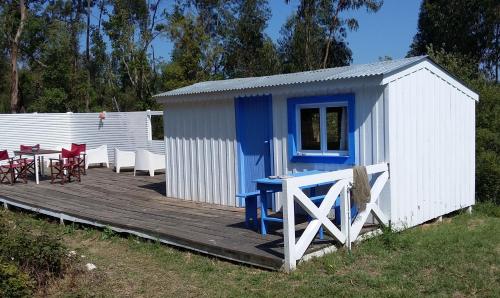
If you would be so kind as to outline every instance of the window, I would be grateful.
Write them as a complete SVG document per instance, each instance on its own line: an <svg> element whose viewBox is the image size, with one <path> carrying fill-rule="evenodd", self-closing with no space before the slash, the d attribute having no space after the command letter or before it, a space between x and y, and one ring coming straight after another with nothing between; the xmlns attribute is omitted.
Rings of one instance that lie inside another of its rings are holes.
<svg viewBox="0 0 500 298"><path fill-rule="evenodd" d="M312 104L296 105L297 113L298 129L300 134L299 143L299 154L304 154L343 155L347 154L347 111L347 102Z"/></svg>
<svg viewBox="0 0 500 298"><path fill-rule="evenodd" d="M341 107L327 107L326 111L327 145L327 151L347 151L347 115L347 110L345 105Z"/></svg>
<svg viewBox="0 0 500 298"><path fill-rule="evenodd" d="M288 98L289 136L289 152L291 157L291 161L299 162L354 163L354 96L347 93L347 95L323 96L303 98Z"/></svg>
<svg viewBox="0 0 500 298"><path fill-rule="evenodd" d="M152 140L164 140L164 134L163 119L163 115L151 115L151 130Z"/></svg>
<svg viewBox="0 0 500 298"><path fill-rule="evenodd" d="M304 150L320 150L321 146L320 139L321 139L320 132L320 108L304 108L300 110L300 120L301 148Z"/></svg>

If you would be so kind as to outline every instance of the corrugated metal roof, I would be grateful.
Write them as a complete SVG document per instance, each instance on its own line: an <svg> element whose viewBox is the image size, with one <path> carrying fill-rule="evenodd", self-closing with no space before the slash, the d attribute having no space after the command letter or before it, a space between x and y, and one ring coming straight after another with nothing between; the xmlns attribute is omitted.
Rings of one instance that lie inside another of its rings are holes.
<svg viewBox="0 0 500 298"><path fill-rule="evenodd" d="M302 72L258 77L239 78L233 79L213 81L206 81L155 95L155 97L167 97L194 94L210 93L234 90L239 90L287 85L314 82L374 76L379 75L383 75L401 69L425 59L428 56L418 56L415 57L364 64Z"/></svg>

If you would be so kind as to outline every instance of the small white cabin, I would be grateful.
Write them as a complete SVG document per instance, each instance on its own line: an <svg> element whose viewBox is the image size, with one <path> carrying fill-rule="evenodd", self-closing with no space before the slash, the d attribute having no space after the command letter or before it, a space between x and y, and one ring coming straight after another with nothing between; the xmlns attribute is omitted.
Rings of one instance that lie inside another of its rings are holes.
<svg viewBox="0 0 500 298"><path fill-rule="evenodd" d="M426 56L289 74L204 82L156 95L156 99L164 105L164 122L166 149L166 196L175 198L231 206L239 206L235 194L255 190L254 180L271 175L280 175L307 170L322 170L331 171L359 165L370 165L385 162L389 164L390 179L379 200L379 206L394 224L409 227L474 204L475 200L475 106L478 95Z"/></svg>

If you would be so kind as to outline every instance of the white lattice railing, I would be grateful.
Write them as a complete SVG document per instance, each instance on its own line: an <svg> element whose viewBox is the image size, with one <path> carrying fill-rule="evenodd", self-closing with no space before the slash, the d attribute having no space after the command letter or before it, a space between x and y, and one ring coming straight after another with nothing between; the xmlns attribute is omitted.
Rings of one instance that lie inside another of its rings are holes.
<svg viewBox="0 0 500 298"><path fill-rule="evenodd" d="M301 259L322 225L325 231L341 243L346 245L350 249L351 243L358 237L371 212L381 224L388 225L388 220L377 204L380 194L389 177L388 163L381 164L371 165L366 167L368 175L376 175L372 181L370 202L366 205L366 209L358 213L354 221L351 220L350 194L348 190L353 181L353 169L348 169L312 175L288 178L283 180L283 189L284 199L283 203L284 235L285 270L290 271L295 269L297 261ZM315 205L300 188L306 186L333 183L319 207ZM296 240L295 217L294 201L298 203L312 218L298 240ZM341 229L337 228L327 216L340 194L341 222Z"/></svg>

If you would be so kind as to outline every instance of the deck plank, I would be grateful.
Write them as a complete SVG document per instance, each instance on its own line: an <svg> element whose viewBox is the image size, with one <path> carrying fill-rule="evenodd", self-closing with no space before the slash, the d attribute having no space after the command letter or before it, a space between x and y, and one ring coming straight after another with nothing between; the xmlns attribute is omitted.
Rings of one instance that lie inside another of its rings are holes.
<svg viewBox="0 0 500 298"><path fill-rule="evenodd" d="M82 177L82 183L73 182L64 185L52 184L46 179L42 179L39 185L30 180L28 184L0 185L0 199L11 203L49 211L54 214L61 214L83 220L161 239L171 244L240 262L273 269L280 269L283 262L283 243L281 227L277 226L266 237L257 232L244 227L244 214L243 209L199 203L165 197L165 178L164 173L153 177L143 175L135 176L129 171L117 174L106 168L93 168L88 170L88 174ZM324 241L318 242L318 246L313 245L312 250L325 245Z"/></svg>

